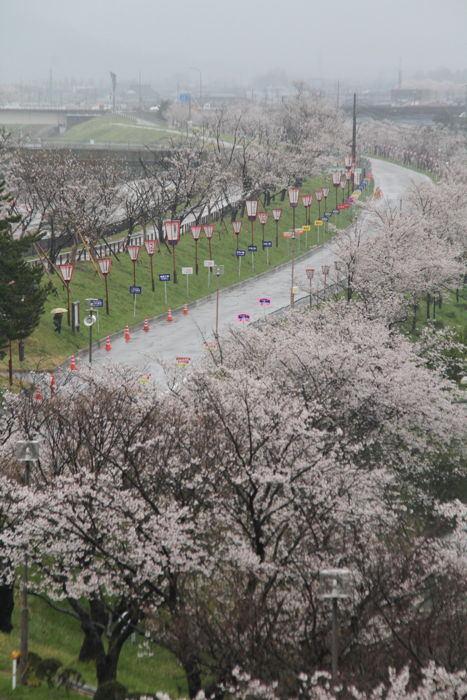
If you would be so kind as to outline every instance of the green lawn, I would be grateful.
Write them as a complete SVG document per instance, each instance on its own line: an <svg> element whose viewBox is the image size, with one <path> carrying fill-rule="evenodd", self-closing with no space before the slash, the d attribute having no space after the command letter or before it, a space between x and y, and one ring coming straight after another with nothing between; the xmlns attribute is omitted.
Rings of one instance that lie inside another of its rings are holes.
<svg viewBox="0 0 467 700"><path fill-rule="evenodd" d="M31 596L30 601L30 627L29 650L44 658L55 658L65 666L74 668L81 674L86 685L96 688L94 663L81 663L77 661L82 635L78 622L67 616L54 611L45 603ZM119 666L118 680L132 692L151 693L158 691L166 692L175 697L187 695L187 687L184 673L174 656L162 648L151 645L147 648L151 655L141 656L141 639L137 638L135 642L129 641L124 645ZM49 689L44 681L40 686L22 687L18 685L15 691L11 690L12 652L19 649L20 607L17 599L13 617L14 630L8 635L0 633L0 698L29 698L36 700L48 700L53 697L74 699L84 697L73 692L67 693L59 688ZM38 682L30 678L30 684Z"/></svg>
<svg viewBox="0 0 467 700"><path fill-rule="evenodd" d="M194 267L195 245L190 233L183 235L176 249L177 284L159 282L158 274L169 273L173 279L173 258L170 250L163 244L153 258L156 291L152 293L149 258L143 248L136 266L136 284L142 287L142 293L136 297L128 292L133 282L133 266L127 253L119 254L119 261L114 259L108 280L110 311L109 316L100 308L98 322L93 329L94 339L104 339L108 335L123 330L126 323L130 326L167 312L168 306L173 309L215 292L215 283L202 263L210 258L208 242L203 235L198 245L199 275L181 275L181 267ZM281 235L292 227L292 212L287 200L282 203L277 197L272 206L282 206L283 212L279 227L279 248L275 247L275 225L271 214L263 236L274 243L268 254L262 248L262 227L257 221L254 226L254 242L258 249L254 255L248 252L248 245L252 243L250 222L245 221L237 244L229 218L222 222L216 222L211 248L212 259L218 264L224 265L225 273L220 279L221 287L232 285L291 259L291 243ZM51 308L67 306L66 292L58 277L53 275L58 295L50 295L41 322L31 337L26 340L25 361L20 363L14 348L13 369L52 370L78 349L88 347L89 333L82 323L80 332L73 335L64 315L61 335L53 332ZM85 298L105 298L104 280L94 269L90 262L79 262L70 286L70 298L81 302L81 323L88 306ZM296 256L330 238L324 226L316 227L312 224L318 215L318 205L314 201L311 210L312 231L296 237ZM333 223L341 228L349 225L357 208L353 206L330 219ZM312 192L326 184L324 177L315 177L306 182L301 192ZM296 228L305 224L305 211L301 203L296 212ZM235 253L237 247L247 251L240 263ZM336 199L332 190L328 199L328 210ZM5 370L7 366L5 358L0 364L0 369ZM371 190L371 183L365 192L367 197Z"/></svg>
<svg viewBox="0 0 467 700"><path fill-rule="evenodd" d="M131 119L118 115L107 115L94 118L74 126L60 136L52 140L58 144L88 144L92 141L96 144L107 144L111 143L126 144L159 144L168 143L171 136L176 139L179 135L169 127L159 126L141 126Z"/></svg>

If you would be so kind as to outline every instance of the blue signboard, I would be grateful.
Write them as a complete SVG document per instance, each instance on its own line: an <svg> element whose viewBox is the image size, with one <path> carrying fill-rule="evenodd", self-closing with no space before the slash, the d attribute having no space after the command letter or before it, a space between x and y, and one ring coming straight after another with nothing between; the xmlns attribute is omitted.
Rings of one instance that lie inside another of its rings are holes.
<svg viewBox="0 0 467 700"><path fill-rule="evenodd" d="M263 249L264 248L272 247L273 244L272 241L266 241L266 240L262 242Z"/></svg>
<svg viewBox="0 0 467 700"><path fill-rule="evenodd" d="M180 102L184 102L185 103L190 101L190 94L185 92L186 93L180 93L179 98Z"/></svg>
<svg viewBox="0 0 467 700"><path fill-rule="evenodd" d="M256 252L257 250L257 246L255 245L249 245L248 247L248 251L251 252Z"/></svg>
<svg viewBox="0 0 467 700"><path fill-rule="evenodd" d="M137 286L131 285L133 286L130 286L129 290L131 294L141 294L142 290L142 288L141 286Z"/></svg>
<svg viewBox="0 0 467 700"><path fill-rule="evenodd" d="M324 215L323 219L325 217L330 218L332 216L332 212L325 212Z"/></svg>
<svg viewBox="0 0 467 700"><path fill-rule="evenodd" d="M328 223L328 218L327 216L323 216L321 220L326 223L327 221Z"/></svg>
<svg viewBox="0 0 467 700"><path fill-rule="evenodd" d="M265 306L270 305L271 301L271 299L266 297L265 298L261 298L258 300L260 305L263 306Z"/></svg>
<svg viewBox="0 0 467 700"><path fill-rule="evenodd" d="M250 319L250 314L244 313L239 313L241 314L237 314L237 320L241 322L249 321Z"/></svg>
<svg viewBox="0 0 467 700"><path fill-rule="evenodd" d="M170 275L169 273L165 273L163 274L159 274L159 281L163 282L167 282L170 281Z"/></svg>
<svg viewBox="0 0 467 700"><path fill-rule="evenodd" d="M333 209L332 212L332 214L338 214L341 212L337 209Z"/></svg>
<svg viewBox="0 0 467 700"><path fill-rule="evenodd" d="M90 305L94 308L104 307L103 306L103 299L101 298L97 299L94 299L90 300Z"/></svg>
<svg viewBox="0 0 467 700"><path fill-rule="evenodd" d="M236 255L237 257L241 257L246 255L246 251L242 249L237 249L236 251Z"/></svg>

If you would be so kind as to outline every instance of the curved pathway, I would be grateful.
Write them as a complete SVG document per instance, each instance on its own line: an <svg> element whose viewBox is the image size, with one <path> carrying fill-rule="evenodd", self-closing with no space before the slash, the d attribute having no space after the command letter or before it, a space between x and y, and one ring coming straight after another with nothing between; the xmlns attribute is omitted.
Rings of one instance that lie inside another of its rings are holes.
<svg viewBox="0 0 467 700"><path fill-rule="evenodd" d="M102 342L99 350L93 350L93 365L104 365L110 362L118 362L145 372L161 386L165 386L165 374L162 364L174 368L179 357L188 358L192 362L207 352L205 342L213 342L216 319L216 293L189 305L189 315L184 315L178 310L174 315L172 324L163 319L153 320L148 333L141 330L132 333L131 342L125 343L123 336L113 340L111 352L106 352ZM273 312L290 305L291 265L287 264L232 287L220 291L218 327L220 337L225 336L230 326L238 326L237 314L242 313L250 314L251 322L261 319L266 313L257 300L262 297L268 297L272 300L267 312ZM375 185L380 187L383 193L382 203L388 202L398 206L412 183L430 180L426 176L396 165L375 159L371 159ZM329 242L295 261L295 284L301 288L295 299L307 296L308 283L305 270L310 267L320 270L322 264L331 264L335 257ZM87 359L83 356L82 362Z"/></svg>

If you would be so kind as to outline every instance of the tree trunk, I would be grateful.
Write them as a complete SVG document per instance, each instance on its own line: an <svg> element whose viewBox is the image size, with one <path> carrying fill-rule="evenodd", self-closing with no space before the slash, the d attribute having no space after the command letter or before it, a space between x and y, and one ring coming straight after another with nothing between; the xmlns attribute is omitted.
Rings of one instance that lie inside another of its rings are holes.
<svg viewBox="0 0 467 700"><path fill-rule="evenodd" d="M87 630L84 625L81 625L84 634L84 638L81 646L78 658L80 662L94 661L97 657L98 649L100 643L100 637L96 635L95 630Z"/></svg>
<svg viewBox="0 0 467 700"><path fill-rule="evenodd" d="M0 631L6 633L10 633L13 628L11 620L14 607L14 595L13 586L8 585L0 585Z"/></svg>
<svg viewBox="0 0 467 700"><path fill-rule="evenodd" d="M191 658L187 660L182 658L181 662L185 672L187 680L189 693L189 698L195 698L199 691L202 689L201 676L197 663Z"/></svg>
<svg viewBox="0 0 467 700"><path fill-rule="evenodd" d="M91 617L81 622L81 628L84 634L84 638L79 653L79 661L92 661L96 660L100 645L102 647L101 637L104 631L107 620L107 616L101 601L93 600L89 602Z"/></svg>
<svg viewBox="0 0 467 700"><path fill-rule="evenodd" d="M106 654L102 642L100 643L100 647L96 656L96 674L98 685L99 686L108 681L116 680L119 657L124 643L129 636L130 632L128 634L120 635L117 639L111 638L108 643L108 650Z"/></svg>

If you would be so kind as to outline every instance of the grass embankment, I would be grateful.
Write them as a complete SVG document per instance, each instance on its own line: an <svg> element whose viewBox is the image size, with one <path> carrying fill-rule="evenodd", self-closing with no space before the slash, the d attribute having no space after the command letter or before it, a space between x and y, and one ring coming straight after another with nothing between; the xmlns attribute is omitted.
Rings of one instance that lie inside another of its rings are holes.
<svg viewBox="0 0 467 700"><path fill-rule="evenodd" d="M81 301L81 331L73 335L64 314L61 334L54 333L51 310L56 307L67 307L66 290L56 274L53 278L57 293L49 296L40 324L25 342L25 362L19 362L15 347L13 363L14 369L47 371L54 368L79 349L88 347L89 333L82 320L88 307L87 298L104 298L104 308L99 310L99 319L93 328L93 340L102 339L131 325L167 312L168 307L174 309L215 291L215 281L204 266L202 261L213 258L216 264L224 265L224 274L220 279L221 289L291 260L291 242L281 234L292 227L292 213L288 201L280 202L278 196L270 208L281 205L283 212L279 227L279 247L275 246L275 223L270 215L264 231L264 239L274 242L268 253L262 249L262 227L257 221L254 225L254 242L258 249L253 258L247 247L251 244L251 225L245 220L237 243L229 217L223 222L216 222L210 255L208 242L203 233L198 245L199 274L181 275L181 267L194 267L195 247L191 234L184 234L176 248L177 284L173 283L173 259L171 249L164 245L160 246L153 258L155 293L151 289L150 260L143 247L136 265L136 284L142 287L142 293L135 298L128 290L133 283L133 265L127 253L121 253L113 262L108 280L110 315L105 313L105 290L104 279L95 270L90 262L77 263L70 289L71 301ZM297 237L296 256L316 246L329 238L324 225L318 228L312 224L318 216L317 202L313 202L311 209L312 230ZM340 228L350 225L356 209L354 205L330 220ZM302 193L311 192L329 183L327 177L315 177L308 180L302 188ZM301 203L296 212L296 228L305 223L305 211ZM329 211L335 203L335 193L330 191L327 204ZM170 273L171 281L167 283L159 282L160 273ZM238 259L235 252L237 247L247 251L245 257ZM0 370L7 370L7 359L0 363ZM363 195L367 196L371 192L372 180Z"/></svg>
<svg viewBox="0 0 467 700"><path fill-rule="evenodd" d="M29 649L44 659L55 658L65 667L76 669L82 676L85 684L95 688L96 682L94 662L82 663L77 661L83 636L77 621L53 610L45 603L30 596L30 626ZM141 638L137 638L135 643L129 641L123 646L117 680L127 687L130 692L153 693L160 691L166 692L174 697L187 696L186 679L182 668L170 653L154 645L144 644L145 654L141 655ZM76 700L84 697L74 692L58 688L49 689L44 680L39 687L33 677L30 678L31 687L18 686L14 692L11 688L12 652L19 649L20 611L18 598L15 608L13 618L14 629L9 635L0 633L0 698L48 700L52 697Z"/></svg>
<svg viewBox="0 0 467 700"><path fill-rule="evenodd" d="M112 115L99 116L76 125L72 127L60 136L47 140L59 144L89 145L91 143L97 144L118 144L139 145L144 144L148 146L154 144L158 146L180 137L178 131L166 126L151 125L141 125L134 120L116 114Z"/></svg>

